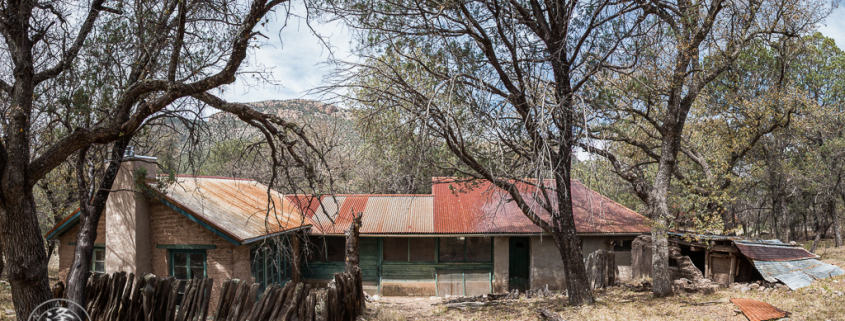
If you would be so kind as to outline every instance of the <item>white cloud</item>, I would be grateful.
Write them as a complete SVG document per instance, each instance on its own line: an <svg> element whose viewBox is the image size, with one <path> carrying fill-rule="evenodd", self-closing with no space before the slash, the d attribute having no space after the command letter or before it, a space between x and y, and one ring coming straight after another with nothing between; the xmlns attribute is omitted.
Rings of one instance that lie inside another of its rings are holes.
<svg viewBox="0 0 845 321"><path fill-rule="evenodd" d="M845 8L841 7L837 7L820 27L819 30L822 34L835 40L836 43L839 48L845 48Z"/></svg>
<svg viewBox="0 0 845 321"><path fill-rule="evenodd" d="M291 9L292 13L285 22L284 18L286 9L280 8L271 22L261 32L269 38L264 40L260 47L250 52L245 65L241 67L241 75L234 84L226 87L223 96L226 100L236 102L247 102L301 98L316 98L306 95L308 91L323 84L323 78L334 68L326 64L332 52L337 58L346 59L351 57L351 33L340 23L330 23L312 22L313 31L306 23L305 10L301 3L296 3ZM250 72L266 69L273 81L269 82L257 79ZM315 32L331 45L331 52L315 33Z"/></svg>

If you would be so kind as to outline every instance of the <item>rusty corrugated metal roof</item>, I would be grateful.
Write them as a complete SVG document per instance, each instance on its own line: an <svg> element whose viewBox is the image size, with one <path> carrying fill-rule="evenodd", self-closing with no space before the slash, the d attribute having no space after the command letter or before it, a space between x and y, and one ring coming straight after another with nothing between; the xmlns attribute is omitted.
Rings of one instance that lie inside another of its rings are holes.
<svg viewBox="0 0 845 321"><path fill-rule="evenodd" d="M450 178L436 179L433 185L433 192L435 196L435 229L443 233L540 233L541 229L525 216L515 203L511 201L508 193L487 181L460 182ZM588 188L576 180L571 180L571 191L576 229L578 233L647 233L651 231L645 217ZM518 188L531 209L542 219L548 221L550 216L541 206L542 195L538 192L538 188L527 183L520 183ZM553 209L557 201L554 191L549 189L548 193Z"/></svg>
<svg viewBox="0 0 845 321"><path fill-rule="evenodd" d="M281 194L264 185L252 180L226 178L182 176L180 175L174 184L166 187L164 194L167 200L191 212L201 220L212 225L241 242L245 240L300 227L307 224L304 218L293 204Z"/></svg>
<svg viewBox="0 0 845 321"><path fill-rule="evenodd" d="M788 316L789 312L781 310L767 303L753 299L743 298L734 298L730 301L738 306L750 321L762 321L782 318Z"/></svg>
<svg viewBox="0 0 845 321"><path fill-rule="evenodd" d="M353 213L363 212L361 234L540 234L542 230L531 222L503 191L484 181L464 182L441 178L433 184L433 195L381 195L354 194L317 197L303 196L288 197L305 212L316 233L331 234L340 234L349 226ZM650 231L644 217L614 202L587 188L578 181L572 181L573 206L578 233L646 233ZM530 206L544 219L548 220L549 216L532 197L525 197L531 202Z"/></svg>
<svg viewBox="0 0 845 321"><path fill-rule="evenodd" d="M356 213L363 212L361 234L426 234L435 233L432 222L432 195L414 195L354 194L352 195L330 195L319 197L320 202L314 197L304 196L288 197L304 211L311 225L316 229L312 232L322 234L341 234L350 226L352 218Z"/></svg>
<svg viewBox="0 0 845 321"><path fill-rule="evenodd" d="M754 260L771 261L786 261L813 258L817 258L818 256L800 247L772 245L766 245L762 243L756 243L735 241L734 243L741 252L747 257Z"/></svg>

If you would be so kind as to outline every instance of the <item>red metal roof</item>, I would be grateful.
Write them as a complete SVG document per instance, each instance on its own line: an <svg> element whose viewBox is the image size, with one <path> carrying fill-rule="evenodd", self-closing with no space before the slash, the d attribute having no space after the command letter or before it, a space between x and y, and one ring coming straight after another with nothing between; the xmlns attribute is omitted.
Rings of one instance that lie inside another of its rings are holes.
<svg viewBox="0 0 845 321"><path fill-rule="evenodd" d="M754 260L769 261L787 261L813 258L817 258L818 256L800 247L776 246L762 245L764 244L756 245L743 244L736 242L734 243L744 255L749 258Z"/></svg>
<svg viewBox="0 0 845 321"><path fill-rule="evenodd" d="M488 181L463 182L447 178L435 181L433 188L435 199L435 229L443 233L540 233L540 228L531 222L511 199L507 192L496 187ZM571 191L576 229L578 233L648 233L651 229L646 222L646 218L588 188L576 180L571 180ZM523 198L532 210L542 219L548 221L550 214L542 208L540 201L543 197L537 187L524 183L519 183L518 187ZM552 208L556 208L557 199L553 190L547 186Z"/></svg>
<svg viewBox="0 0 845 321"><path fill-rule="evenodd" d="M743 298L734 298L730 301L738 306L750 321L760 321L778 319L788 316L790 312L783 311L767 303L753 299Z"/></svg>
<svg viewBox="0 0 845 321"><path fill-rule="evenodd" d="M304 211L316 233L329 234L341 234L350 224L353 213L363 212L361 233L366 234L540 234L542 230L530 221L511 200L506 192L485 181L462 182L451 179L437 179L433 185L433 195L341 195L317 197L301 196L289 197L290 201ZM577 232L582 233L608 234L619 233L649 233L650 229L644 217L586 187L574 179L572 183L573 206ZM531 192L537 188L525 185L523 195L531 207L541 218L548 220L549 214L540 207Z"/></svg>

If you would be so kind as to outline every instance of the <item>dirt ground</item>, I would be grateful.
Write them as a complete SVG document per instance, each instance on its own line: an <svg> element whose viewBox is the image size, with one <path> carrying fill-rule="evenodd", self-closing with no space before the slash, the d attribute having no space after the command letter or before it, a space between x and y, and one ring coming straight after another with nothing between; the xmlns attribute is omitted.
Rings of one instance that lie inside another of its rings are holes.
<svg viewBox="0 0 845 321"><path fill-rule="evenodd" d="M545 308L558 313L566 320L738 320L747 320L740 310L728 300L732 298L751 298L766 302L791 313L790 320L845 320L845 291L845 275L833 278L814 282L812 286L795 291L783 290L767 292L754 290L743 293L740 289L723 289L711 295L693 294L677 294L671 298L654 299L649 292L634 292L625 287L614 287L595 292L597 301L594 305L579 307L568 306L566 297L558 294L552 298L509 300L495 306L461 309L449 309L437 304L441 299L406 297L383 297L377 302L369 303L365 320L514 320L538 320L536 313L537 308ZM845 248L824 248L818 251L823 261L845 268ZM718 301L704 305L695 304Z"/></svg>

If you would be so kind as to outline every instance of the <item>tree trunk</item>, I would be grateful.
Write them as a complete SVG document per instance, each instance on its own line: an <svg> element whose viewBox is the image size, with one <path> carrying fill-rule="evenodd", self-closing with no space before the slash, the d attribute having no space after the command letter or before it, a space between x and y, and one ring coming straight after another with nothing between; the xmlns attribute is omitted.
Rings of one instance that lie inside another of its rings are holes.
<svg viewBox="0 0 845 321"><path fill-rule="evenodd" d="M571 185L568 167L562 170L556 170L556 190L558 202L558 212L551 222L553 231L552 236L559 250L563 264L569 303L573 305L591 304L595 302L589 283L588 275L584 263L584 258L580 239L576 233L574 218L572 214Z"/></svg>
<svg viewBox="0 0 845 321"><path fill-rule="evenodd" d="M77 159L77 187L80 195L79 199L81 215L80 226L77 236L77 244L74 251L74 259L67 277L66 299L73 301L83 307L86 307L86 285L89 278L94 247L94 243L97 237L97 229L101 216L105 209L107 200L115 180L120 169L120 165L127 146L133 135L129 134L114 143L109 164L100 183L99 188L95 189L96 193L92 196L84 191L90 190L87 185L97 183L92 177L89 182L85 184L84 163L87 156L88 147L79 151ZM74 310L78 307L71 307L73 312L82 312Z"/></svg>
<svg viewBox="0 0 845 321"><path fill-rule="evenodd" d="M0 236L6 261L6 272L11 288L12 299L16 313L21 320L26 319L37 306L52 298L47 271L47 259L44 242L39 227L32 189L21 185L13 189L6 188L4 192L5 200L0 217Z"/></svg>
<svg viewBox="0 0 845 321"><path fill-rule="evenodd" d="M677 153L680 148L681 132L686 115L684 113L675 117L668 117L667 123L671 125L671 122L676 121L674 126L666 126L670 130L665 134L661 150L661 155L657 173L655 177L653 189L650 191L648 208L651 214L653 223L652 230L653 247L652 254L652 275L653 295L658 298L673 295L671 275L669 268L668 232L670 227L670 216L667 203L668 192L676 162Z"/></svg>
<svg viewBox="0 0 845 321"><path fill-rule="evenodd" d="M300 266L301 260L300 256L301 250L301 240L299 234L293 234L291 242L292 242L291 254L292 268L292 280L295 284L301 282L301 273Z"/></svg>
<svg viewBox="0 0 845 321"><path fill-rule="evenodd" d="M2 239L0 239L0 278L2 278L5 266L4 260L3 250Z"/></svg>

